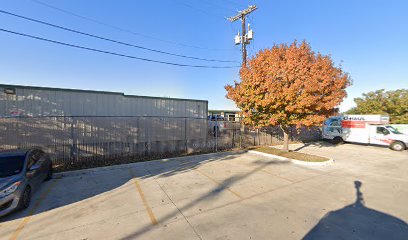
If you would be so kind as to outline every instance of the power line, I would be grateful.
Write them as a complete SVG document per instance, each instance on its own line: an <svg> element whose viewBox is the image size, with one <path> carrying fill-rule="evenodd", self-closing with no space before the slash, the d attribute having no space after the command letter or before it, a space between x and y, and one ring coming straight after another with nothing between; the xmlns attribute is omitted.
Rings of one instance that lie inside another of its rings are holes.
<svg viewBox="0 0 408 240"><path fill-rule="evenodd" d="M150 59L144 58L113 52L98 49L87 47L72 44L58 41L44 38L32 35L17 32L1 28L0 27L0 31L16 35L23 36L29 38L35 39L52 43L71 47L86 50L113 55L128 58L157 63L170 65L184 67L205 68L237 68L241 66L216 66L198 65L182 64L178 63L168 62Z"/></svg>
<svg viewBox="0 0 408 240"><path fill-rule="evenodd" d="M221 49L209 48L198 46L181 43L168 40L162 39L149 35L136 32L120 27L107 23L91 18L72 12L52 5L47 3L42 2L38 0L30 0L35 3L63 13L91 22L119 31L124 32L141 37L163 42L169 44L185 47L199 49L203 50L218 51L231 51L234 49Z"/></svg>
<svg viewBox="0 0 408 240"><path fill-rule="evenodd" d="M0 13L6 14L12 16L30 21L45 25L56 28L75 33L95 38L115 43L127 46L141 49L158 53L174 56L198 60L214 62L223 62L238 63L237 61L227 60L223 60L211 59L195 57L179 54L172 53L145 47L124 42L116 40L87 33L76 30L61 26L50 23L35 19L19 15L9 12L0 9Z"/></svg>

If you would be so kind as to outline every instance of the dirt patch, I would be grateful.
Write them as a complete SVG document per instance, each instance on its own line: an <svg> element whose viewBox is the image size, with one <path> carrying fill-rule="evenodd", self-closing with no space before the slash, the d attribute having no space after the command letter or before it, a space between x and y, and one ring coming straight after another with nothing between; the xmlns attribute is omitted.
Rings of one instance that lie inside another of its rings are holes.
<svg viewBox="0 0 408 240"><path fill-rule="evenodd" d="M283 157L304 161L311 162L322 162L330 160L330 159L325 157L308 154L297 152L291 151L287 152L282 150L271 147L259 147L255 148L248 149L250 150L258 151L260 152L277 155Z"/></svg>

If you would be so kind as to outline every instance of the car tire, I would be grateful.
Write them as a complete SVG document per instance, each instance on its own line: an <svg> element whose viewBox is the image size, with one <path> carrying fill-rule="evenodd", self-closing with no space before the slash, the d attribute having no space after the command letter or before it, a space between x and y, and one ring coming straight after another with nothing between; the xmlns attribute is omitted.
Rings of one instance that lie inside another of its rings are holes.
<svg viewBox="0 0 408 240"><path fill-rule="evenodd" d="M53 175L53 171L52 164L50 164L48 168L47 174L47 178L46 176L45 181L48 181L52 179Z"/></svg>
<svg viewBox="0 0 408 240"><path fill-rule="evenodd" d="M338 145L345 143L344 142L344 140L340 137L335 137L332 141L333 144Z"/></svg>
<svg viewBox="0 0 408 240"><path fill-rule="evenodd" d="M31 200L31 190L30 186L26 186L26 187L23 192L20 198L18 205L18 209L25 209L29 207Z"/></svg>
<svg viewBox="0 0 408 240"><path fill-rule="evenodd" d="M401 151L405 150L406 147L404 143L397 141L395 142L393 142L390 146L391 149L395 151Z"/></svg>

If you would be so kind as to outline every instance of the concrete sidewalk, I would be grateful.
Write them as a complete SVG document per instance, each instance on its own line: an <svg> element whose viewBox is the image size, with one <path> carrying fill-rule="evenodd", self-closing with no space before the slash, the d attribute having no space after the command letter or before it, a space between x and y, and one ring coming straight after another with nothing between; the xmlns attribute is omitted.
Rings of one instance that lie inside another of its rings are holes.
<svg viewBox="0 0 408 240"><path fill-rule="evenodd" d="M285 161L242 152L219 153L123 165L64 173L61 178L45 183L34 199L30 208L22 212L18 212L0 220L0 239L303 239L408 239L408 209L405 204L408 200L408 152L394 152L388 149L347 144L339 146L318 143L305 146L291 145L303 152L309 152L334 158L337 162L332 166L304 167Z"/></svg>

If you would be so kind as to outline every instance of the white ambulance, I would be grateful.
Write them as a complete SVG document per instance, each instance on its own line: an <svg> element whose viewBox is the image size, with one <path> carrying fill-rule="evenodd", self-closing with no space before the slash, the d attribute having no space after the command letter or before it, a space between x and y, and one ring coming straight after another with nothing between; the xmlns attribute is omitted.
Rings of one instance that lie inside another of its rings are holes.
<svg viewBox="0 0 408 240"><path fill-rule="evenodd" d="M389 124L389 117L380 115L343 115L341 116L334 116L327 119L324 123L322 131L322 135L323 139L331 139L334 143L349 142L380 145L389 146L392 150L401 151L408 147L408 135L400 132L391 126Z"/></svg>

